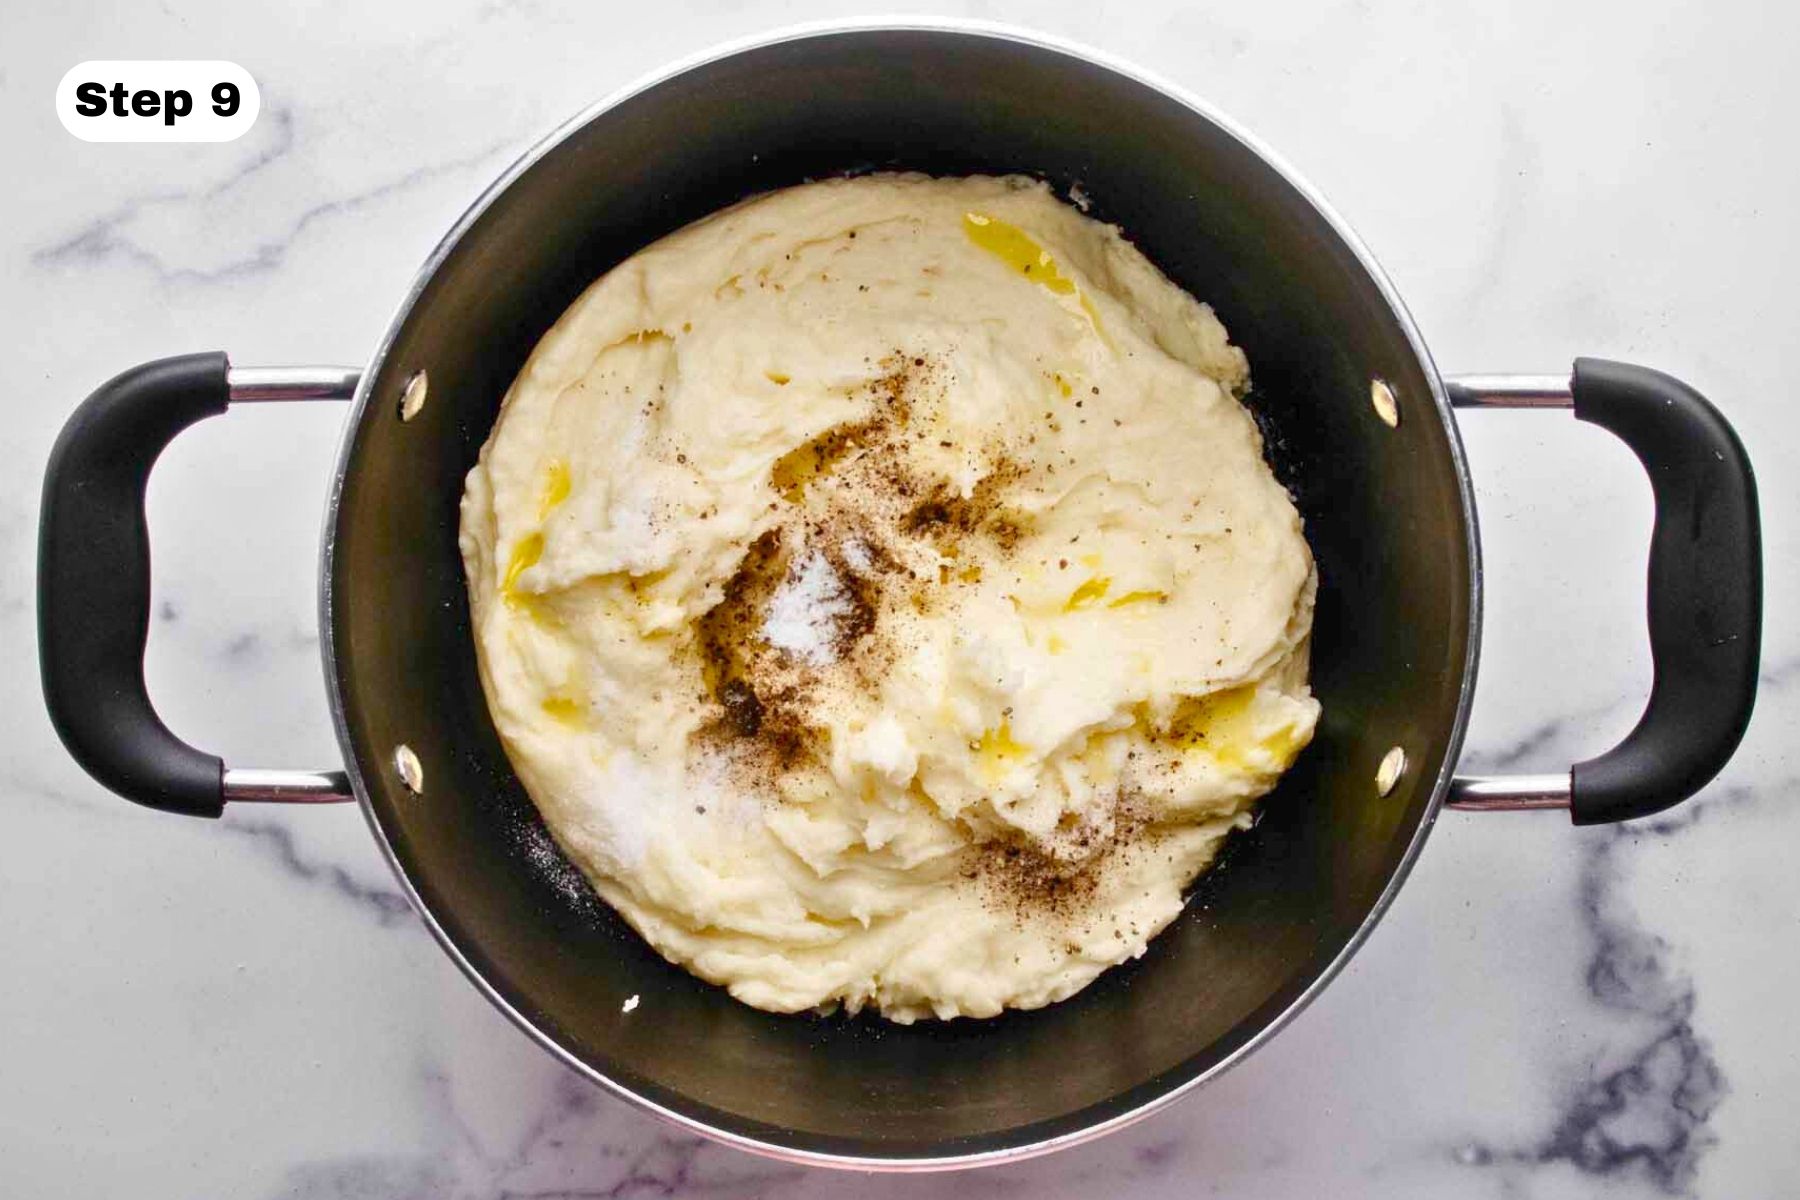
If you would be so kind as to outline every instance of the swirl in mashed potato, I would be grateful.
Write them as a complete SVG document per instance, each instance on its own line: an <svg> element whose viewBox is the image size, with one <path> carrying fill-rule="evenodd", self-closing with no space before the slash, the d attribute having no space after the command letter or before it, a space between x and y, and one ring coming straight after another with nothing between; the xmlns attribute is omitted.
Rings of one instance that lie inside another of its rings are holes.
<svg viewBox="0 0 1800 1200"><path fill-rule="evenodd" d="M891 1020L986 1015L1058 1001L1135 955L1181 911L1183 892L1310 739L1319 711L1306 682L1315 575L1296 509L1263 460L1258 430L1241 402L1248 366L1210 309L1174 285L1120 235L1023 178L880 176L808 184L748 201L680 230L621 263L588 289L539 343L512 387L463 496L461 534L482 682L508 756L558 842L603 897L665 956L764 1010L875 1006Z"/></svg>

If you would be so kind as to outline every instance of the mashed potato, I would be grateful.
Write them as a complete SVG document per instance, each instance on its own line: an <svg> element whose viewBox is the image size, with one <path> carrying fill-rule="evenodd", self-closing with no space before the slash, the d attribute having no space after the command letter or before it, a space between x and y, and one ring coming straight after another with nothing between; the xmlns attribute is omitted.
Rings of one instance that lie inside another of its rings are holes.
<svg viewBox="0 0 1800 1200"><path fill-rule="evenodd" d="M603 897L664 955L758 1008L876 1007L891 1020L987 1015L1059 1001L1134 955L1181 910L1183 891L1310 738L1319 711L1305 680L1315 576L1296 510L1263 461L1258 431L1241 403L1248 367L1211 310L1173 285L1121 236L1023 178L879 176L811 184L751 200L681 230L623 262L588 289L541 341L510 390L463 496L461 537L483 683L500 738L551 831Z"/></svg>

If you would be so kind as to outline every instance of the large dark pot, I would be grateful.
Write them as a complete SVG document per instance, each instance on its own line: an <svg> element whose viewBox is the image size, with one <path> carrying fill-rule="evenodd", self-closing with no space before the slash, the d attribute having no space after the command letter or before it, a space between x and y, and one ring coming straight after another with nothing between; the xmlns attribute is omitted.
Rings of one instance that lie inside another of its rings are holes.
<svg viewBox="0 0 1800 1200"><path fill-rule="evenodd" d="M231 368L223 354L168 359L131 370L103 387L72 416L49 462L42 517L40 625L48 708L71 752L98 780L133 800L174 811L217 816L226 802L355 799L428 926L479 989L543 1046L596 1083L705 1135L786 1158L864 1167L927 1168L1011 1159L1084 1140L1163 1106L1267 1039L1339 970L1392 900L1442 806L1568 808L1577 823L1630 819L1687 798L1715 774L1736 747L1755 698L1761 603L1758 515L1750 463L1729 425L1692 389L1647 369L1582 359L1567 377L1442 380L1393 289L1345 225L1267 150L1189 97L1098 56L1012 31L939 25L798 31L687 64L591 109L540 144L490 188L432 254L365 370ZM1178 283L1213 304L1252 364L1255 408L1277 470L1297 497L1320 571L1312 680L1325 712L1314 743L1150 953L1058 1006L989 1020L892 1026L875 1019L781 1017L754 1010L664 961L593 897L543 865L543 832L496 739L477 680L457 538L459 492L506 388L536 340L588 282L654 238L750 194L833 173L892 167L946 174L1028 172L1083 191ZM170 735L154 715L141 680L150 573L141 495L154 458L178 430L235 402L354 394L326 522L319 593L324 662L346 773L232 770ZM1623 437L1649 468L1657 502L1648 602L1657 680L1642 722L1616 750L1561 774L1492 781L1453 776L1476 674L1481 591L1475 512L1452 405L1564 408Z"/></svg>

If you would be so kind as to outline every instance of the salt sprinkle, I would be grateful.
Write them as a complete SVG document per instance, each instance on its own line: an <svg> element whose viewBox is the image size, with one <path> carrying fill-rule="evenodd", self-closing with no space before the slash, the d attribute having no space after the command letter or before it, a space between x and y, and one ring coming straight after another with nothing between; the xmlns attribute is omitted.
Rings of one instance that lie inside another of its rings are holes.
<svg viewBox="0 0 1800 1200"><path fill-rule="evenodd" d="M639 994L634 994L624 1002L621 1009L622 1013L629 1014L639 1006L640 998Z"/></svg>
<svg viewBox="0 0 1800 1200"><path fill-rule="evenodd" d="M593 895L584 876L563 854L545 827L534 822L519 826L518 835L521 847L528 862L538 875L555 889L564 901L575 907L584 907L594 904Z"/></svg>
<svg viewBox="0 0 1800 1200"><path fill-rule="evenodd" d="M852 571L866 575L874 570L875 565L872 553L867 543L859 538L852 538L845 541L842 551L845 563Z"/></svg>
<svg viewBox="0 0 1800 1200"><path fill-rule="evenodd" d="M852 600L842 581L826 558L816 551L807 554L789 573L771 599L761 632L764 639L771 646L792 652L813 665L824 665L837 657L834 642L838 622L853 613Z"/></svg>

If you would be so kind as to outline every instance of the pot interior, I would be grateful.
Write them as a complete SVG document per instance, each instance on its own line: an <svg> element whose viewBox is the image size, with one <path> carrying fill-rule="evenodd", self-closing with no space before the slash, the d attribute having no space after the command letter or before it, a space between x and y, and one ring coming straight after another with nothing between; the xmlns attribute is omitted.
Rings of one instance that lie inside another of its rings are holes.
<svg viewBox="0 0 1800 1200"><path fill-rule="evenodd" d="M824 34L757 47L671 77L591 119L519 175L462 234L399 325L351 434L332 527L327 620L346 751L355 754L375 822L444 934L516 1012L594 1074L699 1122L790 1151L896 1159L973 1154L1040 1142L1122 1114L1223 1063L1296 1003L1359 934L1411 850L1459 737L1471 659L1472 528L1453 438L1403 326L1356 255L1283 177L1229 132L1158 90L1063 51L970 32L882 30ZM755 1011L661 960L560 863L498 745L477 680L457 540L460 489L510 381L539 337L586 284L638 248L694 219L756 192L836 173L893 168L944 174L1026 172L1086 191L1096 216L1115 222L1177 283L1213 305L1249 359L1271 459L1300 504L1320 573L1312 681L1325 709L1315 742L1147 955L1056 1007L989 1020L892 1026L878 1020L776 1016ZM424 797L407 794L389 766L397 743L411 745L425 767ZM1390 797L1375 794L1376 765L1397 744L1412 764ZM395 416L406 379L427 369L430 398L410 423ZM1391 384L1404 418L1391 430L1370 409L1371 379Z"/></svg>

